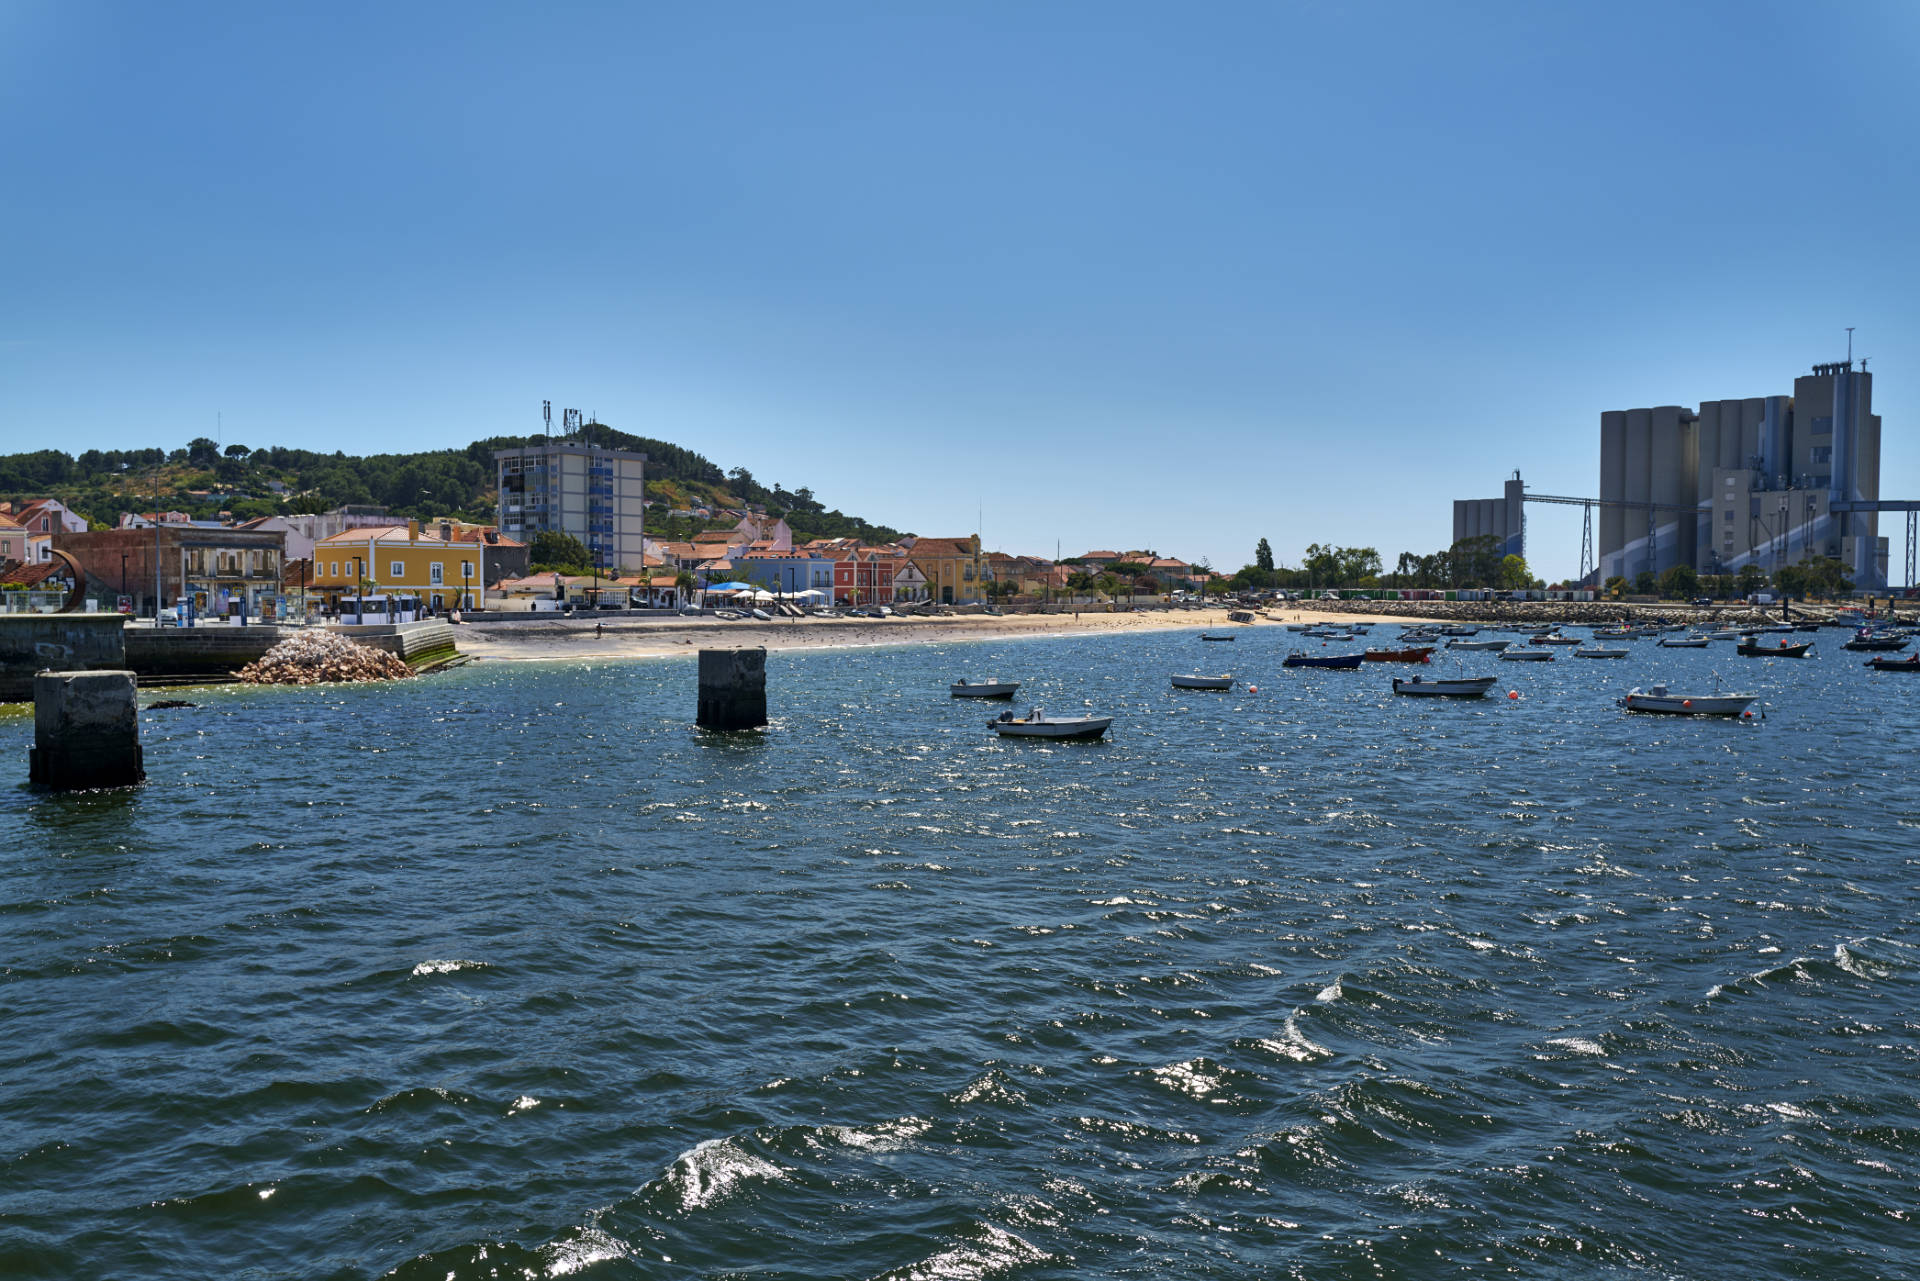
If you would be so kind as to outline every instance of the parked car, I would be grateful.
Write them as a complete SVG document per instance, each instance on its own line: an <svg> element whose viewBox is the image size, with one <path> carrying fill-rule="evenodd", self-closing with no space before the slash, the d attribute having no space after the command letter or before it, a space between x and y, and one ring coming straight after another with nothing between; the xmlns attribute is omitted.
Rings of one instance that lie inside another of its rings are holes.
<svg viewBox="0 0 1920 1281"><path fill-rule="evenodd" d="M1694 598L1691 603L1694 607L1710 607L1713 603L1711 597L1702 597Z"/></svg>

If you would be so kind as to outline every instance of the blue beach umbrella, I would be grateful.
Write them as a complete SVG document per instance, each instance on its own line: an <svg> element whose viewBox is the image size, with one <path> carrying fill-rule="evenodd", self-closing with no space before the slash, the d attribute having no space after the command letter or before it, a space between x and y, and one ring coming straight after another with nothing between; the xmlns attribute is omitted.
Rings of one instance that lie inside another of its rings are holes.
<svg viewBox="0 0 1920 1281"><path fill-rule="evenodd" d="M732 581L719 584L709 584L706 590L716 592L725 591L750 590L754 587L752 583Z"/></svg>

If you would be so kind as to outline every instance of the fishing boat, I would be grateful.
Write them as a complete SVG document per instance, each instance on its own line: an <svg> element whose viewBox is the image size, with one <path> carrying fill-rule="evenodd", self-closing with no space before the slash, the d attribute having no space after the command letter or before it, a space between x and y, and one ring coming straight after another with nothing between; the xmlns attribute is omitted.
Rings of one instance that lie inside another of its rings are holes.
<svg viewBox="0 0 1920 1281"><path fill-rule="evenodd" d="M1283 668L1316 668L1338 670L1346 670L1357 669L1363 661L1362 655L1357 654L1337 655L1316 655L1294 652L1287 655L1283 660Z"/></svg>
<svg viewBox="0 0 1920 1281"><path fill-rule="evenodd" d="M1920 672L1920 652L1905 658L1899 659L1876 657L1869 660L1863 665L1870 669L1880 671L1897 671Z"/></svg>
<svg viewBox="0 0 1920 1281"><path fill-rule="evenodd" d="M1897 652L1905 649L1910 643L1910 639L1903 635L1888 633L1876 633L1863 629L1843 644L1842 648L1849 651L1866 652Z"/></svg>
<svg viewBox="0 0 1920 1281"><path fill-rule="evenodd" d="M1112 723L1113 718L1088 716L1068 717L1046 717L1038 707L1030 710L1026 717L1018 717L1010 710L986 724L1000 736L1038 738L1062 740L1077 739L1095 739L1103 736Z"/></svg>
<svg viewBox="0 0 1920 1281"><path fill-rule="evenodd" d="M1172 687L1176 689L1227 691L1232 688L1235 678L1229 674L1218 676L1183 675L1173 675L1171 679Z"/></svg>
<svg viewBox="0 0 1920 1281"><path fill-rule="evenodd" d="M1202 632L1199 637L1200 641L1213 642L1231 642L1236 640L1235 636L1231 634L1216 634Z"/></svg>
<svg viewBox="0 0 1920 1281"><path fill-rule="evenodd" d="M1390 662L1423 663L1430 661L1434 646L1414 646L1401 649L1367 648L1362 656L1365 662Z"/></svg>
<svg viewBox="0 0 1920 1281"><path fill-rule="evenodd" d="M1507 640L1480 640L1452 639L1446 642L1447 649L1471 652L1499 652L1511 646L1514 642Z"/></svg>
<svg viewBox="0 0 1920 1281"><path fill-rule="evenodd" d="M1816 643L1812 641L1793 643L1781 641L1776 644L1763 644L1756 636L1750 636L1741 640L1737 647L1737 653L1742 656L1773 657L1804 658Z"/></svg>
<svg viewBox="0 0 1920 1281"><path fill-rule="evenodd" d="M1398 695L1465 698L1482 696L1495 684L1495 678L1491 676L1464 678L1446 678L1430 679L1417 676L1411 678L1393 678L1392 691Z"/></svg>
<svg viewBox="0 0 1920 1281"><path fill-rule="evenodd" d="M1631 627L1613 627L1611 628L1594 628L1591 634L1594 639L1631 639L1637 634Z"/></svg>
<svg viewBox="0 0 1920 1281"><path fill-rule="evenodd" d="M1710 646L1711 638L1704 635L1691 635L1683 637L1665 636L1658 639L1657 646L1671 648L1706 648Z"/></svg>
<svg viewBox="0 0 1920 1281"><path fill-rule="evenodd" d="M1531 637L1529 644L1537 646L1577 646L1583 643L1579 638L1561 635L1557 632L1538 634Z"/></svg>
<svg viewBox="0 0 1920 1281"><path fill-rule="evenodd" d="M1476 626L1464 624L1453 624L1445 626L1440 629L1441 633L1450 637L1471 637L1476 635L1480 629Z"/></svg>
<svg viewBox="0 0 1920 1281"><path fill-rule="evenodd" d="M1577 658L1600 659L1624 659L1630 651L1622 647L1595 646L1584 646L1573 651L1572 656Z"/></svg>
<svg viewBox="0 0 1920 1281"><path fill-rule="evenodd" d="M1520 647L1507 649L1500 653L1501 661L1523 661L1546 662L1555 661L1557 656L1552 649Z"/></svg>
<svg viewBox="0 0 1920 1281"><path fill-rule="evenodd" d="M1708 633L1709 639L1717 641L1724 640L1739 640L1743 638L1744 633L1736 629L1723 629Z"/></svg>
<svg viewBox="0 0 1920 1281"><path fill-rule="evenodd" d="M972 682L963 678L950 686L950 697L959 698L1008 699L1013 697L1020 687L1020 682L1003 682L993 678L983 682Z"/></svg>
<svg viewBox="0 0 1920 1281"><path fill-rule="evenodd" d="M1618 700L1620 707L1630 711L1705 716L1740 716L1758 699L1758 695L1739 693L1683 694L1672 692L1666 684L1657 684L1645 690L1635 688Z"/></svg>

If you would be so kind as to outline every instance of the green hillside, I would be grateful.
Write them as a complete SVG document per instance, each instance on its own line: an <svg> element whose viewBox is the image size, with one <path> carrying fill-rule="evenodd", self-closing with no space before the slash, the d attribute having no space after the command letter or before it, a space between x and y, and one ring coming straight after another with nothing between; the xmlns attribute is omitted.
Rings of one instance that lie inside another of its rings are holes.
<svg viewBox="0 0 1920 1281"><path fill-rule="evenodd" d="M277 514L320 512L345 504L381 504L398 518L452 515L477 522L494 520L494 449L546 441L543 435L494 437L457 449L361 456L275 447L255 449L198 438L179 449L89 450L75 456L54 449L0 456L0 499L57 498L98 526L113 526L122 512L155 508L184 511L196 519L214 519L224 512L239 520ZM850 536L889 542L901 532L823 507L809 489L762 485L745 467L725 470L705 457L668 442L630 435L602 424L589 425L592 442L648 454L648 532L684 538L709 523L668 516L674 509L759 505L787 520L797 539Z"/></svg>

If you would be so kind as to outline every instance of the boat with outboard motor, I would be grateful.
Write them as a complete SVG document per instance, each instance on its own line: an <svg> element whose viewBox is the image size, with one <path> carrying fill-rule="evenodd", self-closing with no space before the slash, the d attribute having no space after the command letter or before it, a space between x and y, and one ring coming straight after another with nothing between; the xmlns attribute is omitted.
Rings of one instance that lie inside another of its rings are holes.
<svg viewBox="0 0 1920 1281"><path fill-rule="evenodd" d="M1047 717L1036 707L1031 709L1026 717L1016 717L1010 709L986 725L1001 736L1038 738L1062 740L1099 738L1104 735L1114 719L1090 716L1068 717Z"/></svg>
<svg viewBox="0 0 1920 1281"><path fill-rule="evenodd" d="M1842 645L1844 650L1860 652L1898 652L1907 648L1912 640L1903 633L1877 632L1867 629L1862 629Z"/></svg>
<svg viewBox="0 0 1920 1281"><path fill-rule="evenodd" d="M1880 671L1895 671L1920 672L1920 652L1905 658L1898 659L1877 657L1868 660L1864 666L1870 669Z"/></svg>
<svg viewBox="0 0 1920 1281"><path fill-rule="evenodd" d="M1617 701L1627 711L1703 716L1741 716L1758 698L1757 694L1735 693L1690 694L1674 693L1666 684L1656 684L1644 690L1636 687Z"/></svg>
<svg viewBox="0 0 1920 1281"><path fill-rule="evenodd" d="M1624 659L1630 653L1627 648L1593 645L1581 647L1573 651L1572 656L1577 658L1600 659Z"/></svg>
<svg viewBox="0 0 1920 1281"><path fill-rule="evenodd" d="M1237 640L1236 636L1232 634L1215 634L1202 632L1199 636L1200 641L1213 642L1232 642Z"/></svg>
<svg viewBox="0 0 1920 1281"><path fill-rule="evenodd" d="M1508 640L1449 639L1446 644L1446 649L1468 652L1500 652L1512 646L1515 642Z"/></svg>
<svg viewBox="0 0 1920 1281"><path fill-rule="evenodd" d="M1703 635L1689 635L1684 637L1664 636L1660 637L1656 643L1659 647L1672 648L1708 648L1711 643L1711 637Z"/></svg>
<svg viewBox="0 0 1920 1281"><path fill-rule="evenodd" d="M1468 698L1482 696L1496 683L1493 676L1462 678L1428 678L1416 676L1411 678L1393 678L1392 683L1393 694L1412 696Z"/></svg>
<svg viewBox="0 0 1920 1281"><path fill-rule="evenodd" d="M1771 645L1762 643L1757 636L1749 635L1741 640L1737 646L1739 656L1766 657L1803 658L1814 648L1815 641L1792 643L1784 641Z"/></svg>
<svg viewBox="0 0 1920 1281"><path fill-rule="evenodd" d="M1222 691L1230 690L1236 679L1230 674L1218 676L1182 675L1172 675L1171 680L1172 687L1176 689Z"/></svg>

